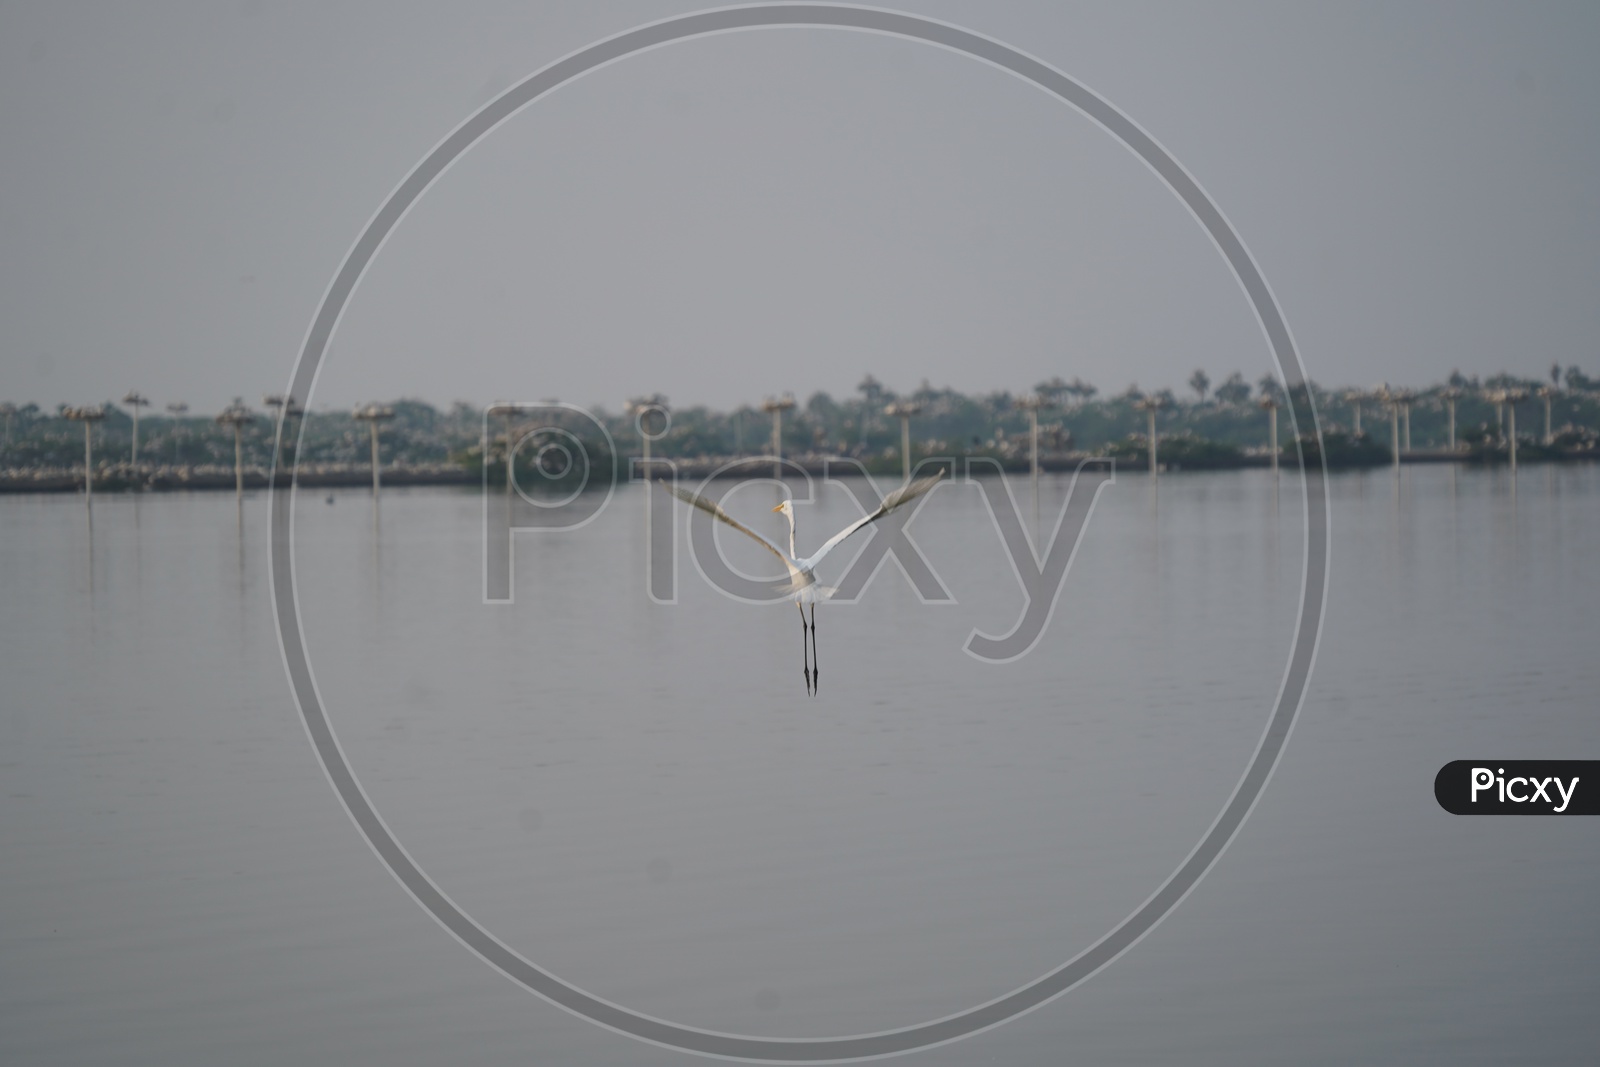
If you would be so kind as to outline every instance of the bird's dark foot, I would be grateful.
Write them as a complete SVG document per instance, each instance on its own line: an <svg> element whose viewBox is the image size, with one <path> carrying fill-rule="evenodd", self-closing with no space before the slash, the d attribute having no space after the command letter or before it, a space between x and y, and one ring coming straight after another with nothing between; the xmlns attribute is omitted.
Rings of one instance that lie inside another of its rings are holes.
<svg viewBox="0 0 1600 1067"><path fill-rule="evenodd" d="M813 695L813 677L808 667L805 671L805 682L808 695Z"/></svg>
<svg viewBox="0 0 1600 1067"><path fill-rule="evenodd" d="M820 670L818 670L813 672L812 683L810 692L813 697L816 695L820 682Z"/></svg>

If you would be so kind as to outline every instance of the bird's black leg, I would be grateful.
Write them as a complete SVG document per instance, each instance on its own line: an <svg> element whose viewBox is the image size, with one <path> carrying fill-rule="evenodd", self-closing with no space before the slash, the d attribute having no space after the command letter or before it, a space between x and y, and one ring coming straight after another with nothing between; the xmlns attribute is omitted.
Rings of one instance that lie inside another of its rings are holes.
<svg viewBox="0 0 1600 1067"><path fill-rule="evenodd" d="M804 606L797 604L802 622L802 639L805 683L809 696L813 691L812 674L809 659L810 650L807 644L807 626Z"/></svg>
<svg viewBox="0 0 1600 1067"><path fill-rule="evenodd" d="M815 623L815 604L811 605L811 622L810 626L811 638L812 686L811 692L814 697L820 684L820 669L818 656L816 648Z"/></svg>

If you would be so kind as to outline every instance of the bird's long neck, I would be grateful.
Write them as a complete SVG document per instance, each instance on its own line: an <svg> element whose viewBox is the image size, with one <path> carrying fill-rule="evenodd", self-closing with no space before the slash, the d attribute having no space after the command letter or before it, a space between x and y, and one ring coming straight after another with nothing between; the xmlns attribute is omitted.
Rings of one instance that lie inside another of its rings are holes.
<svg viewBox="0 0 1600 1067"><path fill-rule="evenodd" d="M789 554L792 560L798 558L796 551L795 540L795 521L791 505L784 513L789 527Z"/></svg>

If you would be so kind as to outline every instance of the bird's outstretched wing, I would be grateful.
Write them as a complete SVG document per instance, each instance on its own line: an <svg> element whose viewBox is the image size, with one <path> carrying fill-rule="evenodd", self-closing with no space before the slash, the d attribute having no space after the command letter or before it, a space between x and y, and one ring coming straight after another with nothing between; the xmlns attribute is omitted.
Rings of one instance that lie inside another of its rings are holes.
<svg viewBox="0 0 1600 1067"><path fill-rule="evenodd" d="M777 556L789 571L792 580L798 573L799 568L794 560L769 541L733 518L717 503L691 491L657 482L675 496L694 507L706 512L718 520L730 526L754 540Z"/></svg>
<svg viewBox="0 0 1600 1067"><path fill-rule="evenodd" d="M799 562L802 569L811 570L837 545L862 528L932 489L942 479L944 472L942 468L937 473L902 486L887 495L876 510L851 524L832 537L812 556Z"/></svg>

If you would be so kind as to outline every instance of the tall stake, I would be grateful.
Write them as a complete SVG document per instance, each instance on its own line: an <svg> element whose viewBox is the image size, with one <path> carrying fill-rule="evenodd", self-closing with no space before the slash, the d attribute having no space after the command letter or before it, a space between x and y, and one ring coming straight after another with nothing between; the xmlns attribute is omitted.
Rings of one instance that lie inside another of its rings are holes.
<svg viewBox="0 0 1600 1067"><path fill-rule="evenodd" d="M774 460L774 478L778 480L782 479L782 416L784 412L792 409L796 403L791 395L786 394L778 398L769 397L762 403L762 410L769 412L773 419L771 449Z"/></svg>
<svg viewBox="0 0 1600 1067"><path fill-rule="evenodd" d="M395 418L394 408L385 405L369 404L354 411L352 416L359 421L366 421L369 425L371 444L371 460L374 497L379 493L381 485L380 472L379 423Z"/></svg>
<svg viewBox="0 0 1600 1067"><path fill-rule="evenodd" d="M1157 411L1167 405L1165 397L1159 394L1140 396L1134 401L1133 408L1147 412L1148 438L1148 455L1150 475L1154 478L1158 476L1158 444L1156 420ZM1129 395L1137 395L1136 391L1131 390Z"/></svg>
<svg viewBox="0 0 1600 1067"><path fill-rule="evenodd" d="M1018 405L1029 412L1030 424L1030 468L1033 496L1034 527L1038 526L1040 506L1039 477L1040 473L1039 452L1039 431L1038 414L1040 409L1053 403L1049 395L1037 391L1032 395L1017 400Z"/></svg>
<svg viewBox="0 0 1600 1067"><path fill-rule="evenodd" d="M85 493L86 507L92 506L92 478L93 474L92 451L92 428L94 423L103 419L106 414L104 406L96 407L66 407L61 411L66 419L83 422L85 435Z"/></svg>
<svg viewBox="0 0 1600 1067"><path fill-rule="evenodd" d="M242 506L243 477L242 462L242 427L256 418L255 413L245 406L241 398L235 398L233 403L216 416L215 420L218 424L231 426L234 435L235 453L236 498Z"/></svg>
<svg viewBox="0 0 1600 1067"><path fill-rule="evenodd" d="M141 407L150 405L150 401L136 391L131 391L123 398L123 402L131 406L132 410L132 437L131 462L136 468L138 461L138 451L140 412Z"/></svg>
<svg viewBox="0 0 1600 1067"><path fill-rule="evenodd" d="M1149 471L1152 477L1157 476L1158 472L1156 425L1156 411L1154 407L1150 407L1147 412L1148 416L1148 449Z"/></svg>
<svg viewBox="0 0 1600 1067"><path fill-rule="evenodd" d="M773 422L771 437L770 450L775 457L774 474L775 478L781 478L782 467L781 463L782 451L782 409L775 406L772 410Z"/></svg>
<svg viewBox="0 0 1600 1067"><path fill-rule="evenodd" d="M369 423L371 451L371 461L373 485L373 491L375 496L379 493L381 486L378 427L377 421Z"/></svg>
<svg viewBox="0 0 1600 1067"><path fill-rule="evenodd" d="M1031 454L1030 459L1031 477L1035 499L1037 504L1039 480L1039 447L1038 409L1034 407L1029 407L1030 422Z"/></svg>
<svg viewBox="0 0 1600 1067"><path fill-rule="evenodd" d="M891 417L899 417L901 424L901 453L903 482L910 483L911 455L909 425L910 418L922 411L922 406L915 402L894 402L885 407L885 414Z"/></svg>
<svg viewBox="0 0 1600 1067"><path fill-rule="evenodd" d="M901 421L901 445L903 482L909 482L910 474L910 449L909 416L902 416Z"/></svg>

